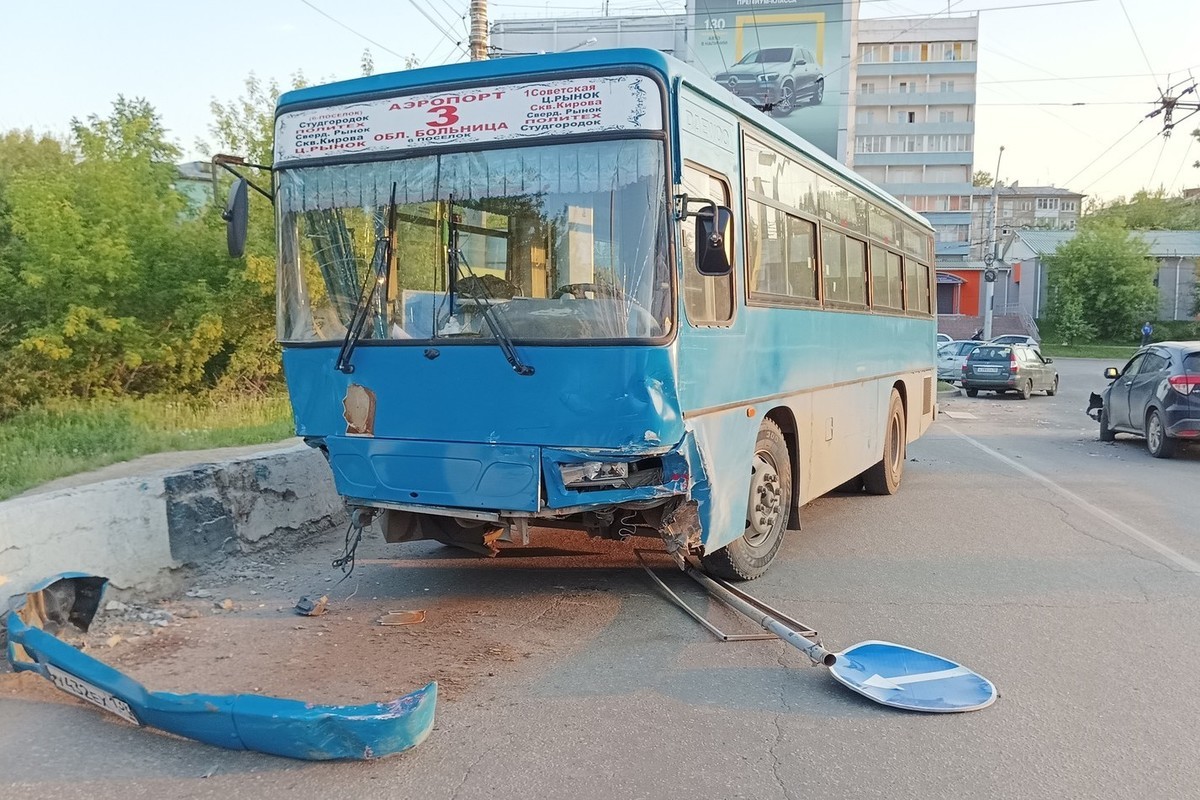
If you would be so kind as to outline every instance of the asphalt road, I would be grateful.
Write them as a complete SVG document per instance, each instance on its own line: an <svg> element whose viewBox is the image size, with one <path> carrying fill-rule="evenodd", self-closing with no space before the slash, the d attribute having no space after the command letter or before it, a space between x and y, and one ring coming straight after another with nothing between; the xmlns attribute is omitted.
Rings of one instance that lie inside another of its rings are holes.
<svg viewBox="0 0 1200 800"><path fill-rule="evenodd" d="M902 490L895 498L836 495L812 503L769 574L747 587L756 595L819 629L831 650L873 638L899 642L959 660L994 681L1001 695L992 708L967 714L921 715L890 710L850 693L796 652L777 642L719 644L659 596L622 545L549 532L535 540L536 550L487 561L453 557L426 543L401 547L368 540L358 575L367 589L333 603L349 617L328 617L321 632L295 625L315 680L390 692L413 687L403 665L418 652L459 654L465 638L490 636L501 659L459 657L436 666L459 681L439 706L438 724L428 741L406 755L366 764L310 764L216 749L131 728L21 676L0 681L0 797L111 798L664 798L1195 798L1200 792L1200 700L1195 666L1200 660L1200 447L1167 461L1151 459L1137 439L1098 443L1096 425L1084 415L1088 392L1102 387L1101 362L1062 359L1062 391L1054 398L941 397L942 418L928 435L911 448ZM434 638L387 639L386 649L351 651L331 638L380 608L419 603L434 617L468 602L482 618ZM196 641L143 665L174 664L174 676L201 683L240 657ZM337 532L313 548L283 557L273 569L317 580L341 534ZM257 666L226 678L263 686L298 657L261 644ZM661 561L663 576L703 607L701 594ZM270 606L295 588L282 580L258 586ZM291 631L297 617L246 614L244 618ZM246 595L251 582L229 587Z"/></svg>

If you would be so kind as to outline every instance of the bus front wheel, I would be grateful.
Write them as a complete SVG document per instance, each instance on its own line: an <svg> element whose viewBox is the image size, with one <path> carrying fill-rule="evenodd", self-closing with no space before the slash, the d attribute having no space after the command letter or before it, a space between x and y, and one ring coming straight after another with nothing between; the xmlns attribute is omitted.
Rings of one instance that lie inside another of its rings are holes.
<svg viewBox="0 0 1200 800"><path fill-rule="evenodd" d="M767 418L759 429L754 455L746 516L746 527L743 535L726 546L702 557L702 562L707 572L728 580L752 580L764 574L781 548L791 506L792 474L790 454L782 433L776 423Z"/></svg>
<svg viewBox="0 0 1200 800"><path fill-rule="evenodd" d="M888 413L883 434L883 454L881 460L866 471L863 476L868 493L878 495L892 495L898 491L902 476L906 454L906 424L903 403L898 392L894 388L891 393Z"/></svg>

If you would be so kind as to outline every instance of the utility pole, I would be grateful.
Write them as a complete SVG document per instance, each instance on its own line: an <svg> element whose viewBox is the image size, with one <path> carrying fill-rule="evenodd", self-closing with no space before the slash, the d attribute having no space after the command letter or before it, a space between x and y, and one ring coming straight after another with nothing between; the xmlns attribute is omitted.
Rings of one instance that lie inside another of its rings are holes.
<svg viewBox="0 0 1200 800"><path fill-rule="evenodd" d="M472 61L486 60L488 56L487 50L488 44L487 11L487 0L470 0L470 33L469 37L470 57Z"/></svg>
<svg viewBox="0 0 1200 800"><path fill-rule="evenodd" d="M994 288L997 272L994 266L997 258L998 243L996 233L998 214L998 189L1001 159L1005 146L1000 146L997 160L996 171L993 178L990 218L987 234L987 242L984 256L985 268L984 272L985 286L983 341L989 341L992 337Z"/></svg>

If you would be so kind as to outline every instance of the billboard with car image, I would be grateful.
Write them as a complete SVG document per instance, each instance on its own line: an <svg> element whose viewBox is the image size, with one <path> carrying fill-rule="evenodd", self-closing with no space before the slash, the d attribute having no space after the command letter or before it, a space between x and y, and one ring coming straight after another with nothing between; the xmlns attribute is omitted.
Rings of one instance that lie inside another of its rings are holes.
<svg viewBox="0 0 1200 800"><path fill-rule="evenodd" d="M759 108L830 155L844 162L847 149L848 102L854 71L851 53L858 0L688 0L688 13L692 23L689 57L694 63L737 97Z"/></svg>

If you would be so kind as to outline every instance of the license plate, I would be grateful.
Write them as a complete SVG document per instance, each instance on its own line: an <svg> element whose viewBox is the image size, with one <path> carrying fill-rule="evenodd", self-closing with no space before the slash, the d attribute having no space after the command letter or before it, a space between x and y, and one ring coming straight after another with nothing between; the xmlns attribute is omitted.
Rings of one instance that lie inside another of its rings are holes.
<svg viewBox="0 0 1200 800"><path fill-rule="evenodd" d="M1000 372L999 368L995 367L975 367L975 372L979 373L994 374Z"/></svg>
<svg viewBox="0 0 1200 800"><path fill-rule="evenodd" d="M46 666L53 683L62 690L81 699L91 703L136 725L141 725L128 703L121 699L107 692L52 665L48 664Z"/></svg>

